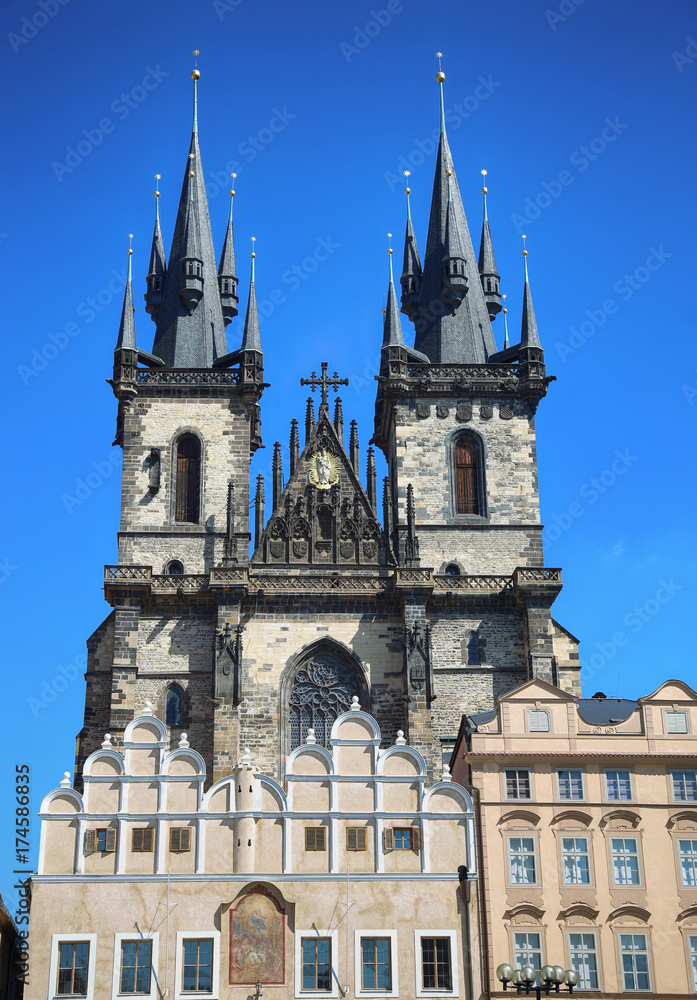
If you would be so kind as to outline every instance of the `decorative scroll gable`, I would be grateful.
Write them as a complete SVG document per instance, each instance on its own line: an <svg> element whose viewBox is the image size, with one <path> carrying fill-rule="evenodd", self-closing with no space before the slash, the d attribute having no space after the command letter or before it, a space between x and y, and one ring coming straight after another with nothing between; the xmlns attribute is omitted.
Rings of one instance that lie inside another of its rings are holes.
<svg viewBox="0 0 697 1000"><path fill-rule="evenodd" d="M252 559L252 565L283 566L375 567L389 564L388 548L382 527L328 413L328 408L321 404L317 420L270 517Z"/></svg>

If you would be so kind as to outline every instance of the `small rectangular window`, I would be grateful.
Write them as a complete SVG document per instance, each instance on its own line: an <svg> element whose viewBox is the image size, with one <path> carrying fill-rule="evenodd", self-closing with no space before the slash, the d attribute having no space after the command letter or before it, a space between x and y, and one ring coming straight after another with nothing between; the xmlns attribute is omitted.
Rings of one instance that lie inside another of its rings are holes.
<svg viewBox="0 0 697 1000"><path fill-rule="evenodd" d="M508 837L510 881L512 885L527 885L536 884L536 866L535 843L534 838L520 837Z"/></svg>
<svg viewBox="0 0 697 1000"><path fill-rule="evenodd" d="M183 952L182 983L181 988L182 992L211 992L212 988L213 939L191 939L183 941Z"/></svg>
<svg viewBox="0 0 697 1000"><path fill-rule="evenodd" d="M697 888L697 839L678 840L681 877L681 883L683 887Z"/></svg>
<svg viewBox="0 0 697 1000"><path fill-rule="evenodd" d="M149 994L151 985L152 945L150 941L144 940L122 941L121 957L120 994Z"/></svg>
<svg viewBox="0 0 697 1000"><path fill-rule="evenodd" d="M563 837L561 842L562 856L563 881L565 885L590 885L590 871L588 845L588 840L584 837Z"/></svg>
<svg viewBox="0 0 697 1000"><path fill-rule="evenodd" d="M686 712L682 711L665 711L666 734L684 734L688 733L688 717Z"/></svg>
<svg viewBox="0 0 697 1000"><path fill-rule="evenodd" d="M579 975L578 989L584 990L595 990L599 988L598 973L598 963L596 937L594 933L584 933L570 932L569 937L569 948L570 966Z"/></svg>
<svg viewBox="0 0 697 1000"><path fill-rule="evenodd" d="M60 942L59 947L59 963L57 987L56 991L57 995L72 996L83 996L87 995L89 952L89 942Z"/></svg>
<svg viewBox="0 0 697 1000"><path fill-rule="evenodd" d="M170 828L170 852L189 852L191 848L191 829L188 827L176 828L178 827Z"/></svg>
<svg viewBox="0 0 697 1000"><path fill-rule="evenodd" d="M620 934L619 941L623 978L623 986L625 991L647 991L651 990L650 981L647 943L645 934Z"/></svg>
<svg viewBox="0 0 697 1000"><path fill-rule="evenodd" d="M549 713L545 710L530 710L528 713L528 732L550 732L550 718Z"/></svg>
<svg viewBox="0 0 697 1000"><path fill-rule="evenodd" d="M637 840L633 838L611 838L611 846L613 877L614 885L640 885L639 860L637 846Z"/></svg>
<svg viewBox="0 0 697 1000"><path fill-rule="evenodd" d="M584 796L583 785L583 772L580 770L568 770L564 769L558 771L558 780L559 796L560 800L583 800Z"/></svg>
<svg viewBox="0 0 697 1000"><path fill-rule="evenodd" d="M391 991L391 943L390 938L361 938L361 989L367 990Z"/></svg>
<svg viewBox="0 0 697 1000"><path fill-rule="evenodd" d="M606 793L608 801L632 801L631 775L630 771L626 770L605 770L606 789Z"/></svg>
<svg viewBox="0 0 697 1000"><path fill-rule="evenodd" d="M410 850L417 851L421 850L422 845L421 836L421 829L416 827L410 827L406 828L394 828L389 831L389 839L390 844L389 849L400 850ZM385 843L386 849L388 845L388 840L386 837Z"/></svg>
<svg viewBox="0 0 697 1000"><path fill-rule="evenodd" d="M310 827L305 829L305 851L326 851L326 827Z"/></svg>
<svg viewBox="0 0 697 1000"><path fill-rule="evenodd" d="M689 949L690 965L693 989L697 993L697 935L690 935L688 943Z"/></svg>
<svg viewBox="0 0 697 1000"><path fill-rule="evenodd" d="M115 852L116 848L116 830L112 828L105 828L94 831L96 839L96 850L100 852Z"/></svg>
<svg viewBox="0 0 697 1000"><path fill-rule="evenodd" d="M132 851L136 853L148 853L153 851L153 828L137 828L132 830Z"/></svg>
<svg viewBox="0 0 697 1000"><path fill-rule="evenodd" d="M348 827L346 831L346 845L348 851L366 851L366 827Z"/></svg>
<svg viewBox="0 0 697 1000"><path fill-rule="evenodd" d="M331 990L331 938L303 938L301 942L302 956L302 990L325 991Z"/></svg>
<svg viewBox="0 0 697 1000"><path fill-rule="evenodd" d="M530 780L530 772L527 770L515 769L506 769L504 773L506 786L506 799L531 799Z"/></svg>
<svg viewBox="0 0 697 1000"><path fill-rule="evenodd" d="M422 963L422 985L424 990L452 990L452 981L450 947L450 938L429 937L421 939Z"/></svg>
<svg viewBox="0 0 697 1000"><path fill-rule="evenodd" d="M680 801L697 802L697 772L693 771L679 771L671 771L671 773L674 801Z"/></svg>
<svg viewBox="0 0 697 1000"><path fill-rule="evenodd" d="M542 966L541 935L537 932L517 932L513 934L514 956L513 954L515 968L519 969L527 965L532 966L535 970L540 970Z"/></svg>

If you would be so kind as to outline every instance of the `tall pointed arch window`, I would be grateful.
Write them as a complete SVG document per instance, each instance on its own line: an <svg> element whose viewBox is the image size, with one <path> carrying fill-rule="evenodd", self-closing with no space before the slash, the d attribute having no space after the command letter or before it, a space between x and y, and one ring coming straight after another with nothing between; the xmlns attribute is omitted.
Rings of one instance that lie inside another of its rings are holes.
<svg viewBox="0 0 697 1000"><path fill-rule="evenodd" d="M476 436L468 432L458 437L454 444L453 464L454 482L454 505L456 514L486 515L485 502L484 469L481 440Z"/></svg>
<svg viewBox="0 0 697 1000"><path fill-rule="evenodd" d="M290 751L294 750L306 740L309 728L314 729L316 743L329 749L332 725L338 716L350 708L353 695L361 699L364 692L353 669L338 658L326 652L322 652L301 665L296 674L291 687L289 702L289 721Z"/></svg>
<svg viewBox="0 0 697 1000"><path fill-rule="evenodd" d="M173 685L168 689L166 697L166 724L170 726L177 727L182 725L183 694L181 688L177 685Z"/></svg>
<svg viewBox="0 0 697 1000"><path fill-rule="evenodd" d="M176 450L176 509L175 518L177 522L192 523L199 523L200 517L200 482L201 448L199 439L194 434L185 434L178 440Z"/></svg>

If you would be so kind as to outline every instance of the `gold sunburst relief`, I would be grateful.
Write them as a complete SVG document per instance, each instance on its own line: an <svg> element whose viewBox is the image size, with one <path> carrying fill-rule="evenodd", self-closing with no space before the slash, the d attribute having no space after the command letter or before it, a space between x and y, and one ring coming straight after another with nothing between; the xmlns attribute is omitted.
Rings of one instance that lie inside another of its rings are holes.
<svg viewBox="0 0 697 1000"><path fill-rule="evenodd" d="M309 461L308 476L310 483L319 489L329 489L339 481L339 461L336 455L324 449L320 449L312 455Z"/></svg>

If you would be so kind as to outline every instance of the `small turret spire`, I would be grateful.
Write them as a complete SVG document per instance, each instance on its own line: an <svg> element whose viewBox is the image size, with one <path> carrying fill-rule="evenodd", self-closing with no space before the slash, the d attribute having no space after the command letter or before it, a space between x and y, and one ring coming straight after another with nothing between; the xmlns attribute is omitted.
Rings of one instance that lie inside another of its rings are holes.
<svg viewBox="0 0 697 1000"><path fill-rule="evenodd" d="M197 68L197 57L200 52L198 49L193 51L193 53L195 60L195 67L191 74L194 85L193 92L193 116L192 133L198 133L197 110L197 83L200 76L200 72Z"/></svg>
<svg viewBox="0 0 697 1000"><path fill-rule="evenodd" d="M541 348L531 294L529 281L527 257L528 253L525 243L527 237L523 234L523 251L522 251L524 262L524 288L522 322L521 335L521 347L528 347Z"/></svg>
<svg viewBox="0 0 697 1000"><path fill-rule="evenodd" d="M441 63L442 55L441 51L436 53L439 63L439 70L437 76L437 80L439 84L440 94L440 129L441 133L445 133L445 121L444 98L443 84L445 80L445 75L442 69Z"/></svg>
<svg viewBox="0 0 697 1000"><path fill-rule="evenodd" d="M382 347L405 347L394 283L392 257L393 251L390 245L388 249L389 269L389 281L385 317L383 329L383 338ZM387 237L391 239L391 233Z"/></svg>
<svg viewBox="0 0 697 1000"><path fill-rule="evenodd" d="M237 174L231 173L232 185L230 192L230 205L228 222L218 272L218 281L224 322L226 326L238 312L237 306L238 302L237 290L238 280L236 275L233 224L233 201L235 193L234 184Z"/></svg>
<svg viewBox="0 0 697 1000"><path fill-rule="evenodd" d="M487 197L488 189L486 183L487 170L482 169L481 173L485 183L482 188L483 200L483 222L478 265L482 287L490 321L494 320L497 314L501 311L500 276L497 271L490 231L487 207Z"/></svg>
<svg viewBox="0 0 697 1000"><path fill-rule="evenodd" d="M255 238L252 237L251 267L250 290L242 342L240 351L254 351L262 353L255 285Z"/></svg>
<svg viewBox="0 0 697 1000"><path fill-rule="evenodd" d="M402 291L401 298L401 310L410 320L415 321L419 310L419 296L422 272L417 243L412 224L410 206L410 196L411 190L409 184L410 170L405 170L404 175L407 180L405 191L407 203L407 218L404 247L403 270L400 281Z"/></svg>
<svg viewBox="0 0 697 1000"><path fill-rule="evenodd" d="M156 208L156 215L151 250L149 269L146 281L147 290L144 297L146 304L145 308L153 321L157 321L162 300L166 270L166 263L159 216L159 182L161 175L156 173L156 189L154 193Z"/></svg>
<svg viewBox="0 0 697 1000"><path fill-rule="evenodd" d="M133 234L129 234L128 264L127 277L122 313L117 342L115 349L136 350L133 300L132 291L132 242Z"/></svg>

